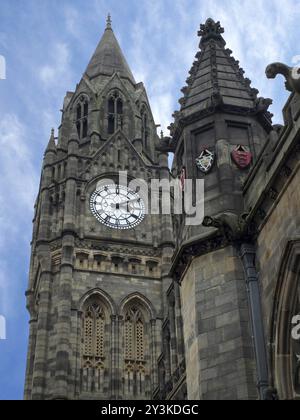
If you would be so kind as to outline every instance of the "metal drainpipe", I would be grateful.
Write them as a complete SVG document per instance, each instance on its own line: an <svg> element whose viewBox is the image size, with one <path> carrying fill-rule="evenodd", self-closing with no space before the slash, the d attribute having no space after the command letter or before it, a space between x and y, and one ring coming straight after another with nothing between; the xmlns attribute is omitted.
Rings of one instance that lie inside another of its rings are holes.
<svg viewBox="0 0 300 420"><path fill-rule="evenodd" d="M265 340L263 319L260 296L259 281L258 274L255 266L256 250L254 245L246 243L241 245L240 254L245 270L248 293L251 315L252 328L254 339L258 380L258 387L261 400L267 399L267 391L269 390L268 369L266 346Z"/></svg>

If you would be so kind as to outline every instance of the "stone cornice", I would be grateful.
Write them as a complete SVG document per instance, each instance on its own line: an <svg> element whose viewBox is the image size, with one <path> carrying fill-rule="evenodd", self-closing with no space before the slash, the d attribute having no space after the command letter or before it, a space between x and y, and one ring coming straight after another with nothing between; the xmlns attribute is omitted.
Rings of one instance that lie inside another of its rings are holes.
<svg viewBox="0 0 300 420"><path fill-rule="evenodd" d="M209 234L201 235L197 238L193 238L192 240L182 244L178 251L173 260L172 267L170 273L174 280L181 284L184 274L192 262L194 258L204 255L215 250L223 248L229 245L228 239L224 237L224 235L219 233L218 229L213 229Z"/></svg>
<svg viewBox="0 0 300 420"><path fill-rule="evenodd" d="M249 219L253 221L260 231L281 199L291 181L300 169L300 109L298 110L296 105L292 110L295 96L291 96L285 108L285 112L286 125L281 132L277 142L273 149L268 150L268 146L265 147L256 164L250 173L244 187L245 207L249 214Z"/></svg>
<svg viewBox="0 0 300 420"><path fill-rule="evenodd" d="M239 107L232 105L220 104L217 106L210 107L197 112L195 112L190 115L185 116L183 111L181 111L174 114L175 119L175 123L169 127L171 132L172 137L172 141L169 147L169 151L172 152L176 150L177 144L181 136L183 129L187 126L207 117L214 115L218 112L222 112L228 114L244 116L257 116L263 126L267 132L271 132L271 124L270 119L267 113L263 108L261 109L258 107L252 109Z"/></svg>
<svg viewBox="0 0 300 420"><path fill-rule="evenodd" d="M119 240L113 240L111 237L109 241L102 240L100 241L90 238L81 239L78 237L76 237L75 242L75 246L77 249L99 251L103 251L115 253L120 253L120 252L131 255L140 255L157 258L161 257L162 253L160 248L154 250L152 245L147 246L135 243L135 242L124 241L123 243ZM51 252L59 251L62 247L62 239L61 237L45 243L50 246Z"/></svg>
<svg viewBox="0 0 300 420"><path fill-rule="evenodd" d="M174 258L171 270L171 275L175 281L181 283L186 272L193 260L193 259L209 253L226 247L231 245L236 247L240 247L242 243L255 243L256 235L257 232L256 227L250 219L248 214L237 215L230 212L226 212L213 217L204 217L203 226L210 229L207 234L203 234L183 244Z"/></svg>

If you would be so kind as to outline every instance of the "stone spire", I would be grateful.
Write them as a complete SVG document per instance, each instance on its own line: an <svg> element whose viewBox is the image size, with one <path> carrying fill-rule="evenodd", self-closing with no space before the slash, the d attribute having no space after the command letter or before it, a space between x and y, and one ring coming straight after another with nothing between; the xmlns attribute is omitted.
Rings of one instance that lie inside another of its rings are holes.
<svg viewBox="0 0 300 420"><path fill-rule="evenodd" d="M71 127L70 133L70 137L69 141L74 141L79 142L79 138L78 133L76 126L76 125L74 122Z"/></svg>
<svg viewBox="0 0 300 420"><path fill-rule="evenodd" d="M225 32L220 23L210 18L205 23L201 25L198 34L201 37L199 46L201 50L196 54L196 58L189 73L190 75L186 81L187 86L183 87L182 91L184 95L179 101L181 107L180 112L174 113L175 123L170 126L173 133L178 120L183 117L189 117L196 113L201 117L201 113L213 112L218 109L222 109L225 112L233 113L262 114L264 120L271 122L271 115L267 110L272 101L268 99L258 98L258 90L251 87L251 80L244 77L244 70L239 66L239 62L234 59L231 55L233 51L225 48L226 43L222 35Z"/></svg>
<svg viewBox="0 0 300 420"><path fill-rule="evenodd" d="M54 128L52 128L51 133L51 134L48 145L46 149L45 154L49 152L53 152L56 153L56 148L55 137L55 133Z"/></svg>
<svg viewBox="0 0 300 420"><path fill-rule="evenodd" d="M107 25L106 26L106 30L112 30L112 25L111 16L112 15L108 14L107 21L106 20Z"/></svg>
<svg viewBox="0 0 300 420"><path fill-rule="evenodd" d="M136 84L134 77L126 60L118 42L114 34L112 27L112 25L110 13L107 18L106 29L89 63L85 73L91 79L92 79L98 76L112 76L115 72L119 73L120 77L128 79L134 84Z"/></svg>

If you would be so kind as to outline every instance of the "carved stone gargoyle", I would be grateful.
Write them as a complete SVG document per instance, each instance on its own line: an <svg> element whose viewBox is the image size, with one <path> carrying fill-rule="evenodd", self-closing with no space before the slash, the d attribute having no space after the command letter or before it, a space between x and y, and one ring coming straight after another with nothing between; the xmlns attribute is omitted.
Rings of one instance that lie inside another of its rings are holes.
<svg viewBox="0 0 300 420"><path fill-rule="evenodd" d="M262 112L267 112L269 108L271 104L272 106L273 100L269 98L265 98L259 97L261 98L257 98L256 103L256 109L257 113Z"/></svg>
<svg viewBox="0 0 300 420"><path fill-rule="evenodd" d="M214 217L206 216L203 221L203 227L212 227L216 228L230 241L239 241L247 239L253 235L254 231L253 224L248 222L248 214L246 213L239 215L229 212L225 212Z"/></svg>
<svg viewBox="0 0 300 420"><path fill-rule="evenodd" d="M285 85L287 90L291 92L296 92L300 95L300 68L294 67L290 67L282 63L273 63L266 67L266 75L268 79L275 79L278 74L280 74L284 76L286 80L286 81Z"/></svg>
<svg viewBox="0 0 300 420"><path fill-rule="evenodd" d="M160 140L159 144L157 145L155 149L158 151L163 152L172 152L173 150L172 138L170 137L162 137Z"/></svg>

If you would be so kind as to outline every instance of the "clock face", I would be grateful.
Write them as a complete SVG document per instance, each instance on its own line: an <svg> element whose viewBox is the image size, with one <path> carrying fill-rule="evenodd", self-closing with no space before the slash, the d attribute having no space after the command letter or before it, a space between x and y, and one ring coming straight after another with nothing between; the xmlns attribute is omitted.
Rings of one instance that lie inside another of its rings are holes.
<svg viewBox="0 0 300 420"><path fill-rule="evenodd" d="M145 216L145 205L143 200L136 192L131 190L126 187L119 185L106 185L95 191L91 197L90 204L91 210L95 217L103 224L114 229L132 229L141 223Z"/></svg>

